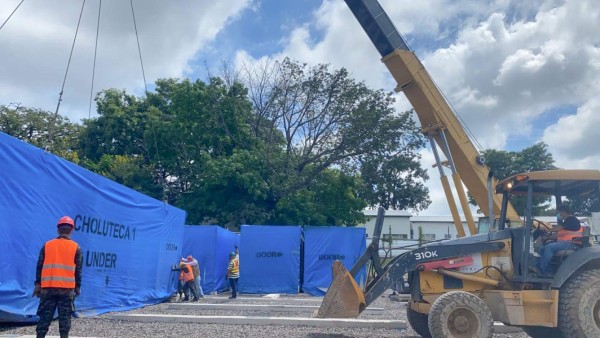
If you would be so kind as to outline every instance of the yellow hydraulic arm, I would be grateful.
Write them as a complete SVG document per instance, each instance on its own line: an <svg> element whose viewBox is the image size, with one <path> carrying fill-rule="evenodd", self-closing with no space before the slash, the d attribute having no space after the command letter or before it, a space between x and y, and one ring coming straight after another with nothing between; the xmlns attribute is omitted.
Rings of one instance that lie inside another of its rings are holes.
<svg viewBox="0 0 600 338"><path fill-rule="evenodd" d="M377 0L344 0L351 10L381 55L383 62L397 82L396 92L402 90L413 107L420 121L424 134L429 138L441 176L442 183L459 237L465 236L457 208L448 179L443 170L442 163L437 151L436 142L448 161L456 191L468 224L471 235L478 233L468 205L467 199L462 183L466 186L482 212L487 216L489 215L487 184L489 170L449 105L414 52L409 48ZM499 215L501 208L501 196L493 194L494 215ZM507 210L507 218L515 222L521 219L510 203ZM492 187L496 185L494 180Z"/></svg>

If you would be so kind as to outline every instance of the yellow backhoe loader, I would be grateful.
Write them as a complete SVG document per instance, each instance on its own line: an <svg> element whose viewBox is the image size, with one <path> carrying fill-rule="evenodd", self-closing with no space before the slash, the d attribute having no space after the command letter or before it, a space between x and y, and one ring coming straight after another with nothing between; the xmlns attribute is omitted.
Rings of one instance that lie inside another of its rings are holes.
<svg viewBox="0 0 600 338"><path fill-rule="evenodd" d="M425 134L431 142L459 239L432 243L400 255L383 265L379 258L378 247L385 210L379 210L372 242L365 253L349 271L339 262L333 263L333 280L317 313L317 317L356 317L387 290L404 281L406 274L411 297L407 307L407 317L412 328L423 337L445 338L450 337L492 337L494 320L520 327L532 337L600 338L600 247L594 247L587 228L580 237L574 238L570 249L559 251L552 260L553 276L539 276L530 271L536 260L533 249L533 231L548 226L534 219L532 213L534 195L553 196L558 208L566 196L600 197L600 170L559 170L523 173L496 183L448 104L414 52L410 50L377 0L344 0L381 55L383 61L398 84L396 90L404 93L414 108ZM488 219L489 232L479 234L469 210L463 182ZM450 169L459 201L467 219L469 236L463 228L436 144L440 147ZM362 290L352 277L369 261L376 275ZM527 204L523 222L509 202L513 196L526 196Z"/></svg>

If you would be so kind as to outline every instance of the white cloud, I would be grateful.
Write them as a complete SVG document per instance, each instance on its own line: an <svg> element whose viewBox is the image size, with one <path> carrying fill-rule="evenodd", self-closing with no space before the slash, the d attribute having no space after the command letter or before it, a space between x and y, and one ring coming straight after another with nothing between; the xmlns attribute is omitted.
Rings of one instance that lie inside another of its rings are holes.
<svg viewBox="0 0 600 338"><path fill-rule="evenodd" d="M500 0L484 2L439 0L380 0L392 20L410 42L437 41L441 48L417 51L431 75L484 147L504 148L514 136L525 136L532 132L532 123L544 118L545 112L560 105L582 105L576 116L560 119L555 129L548 129L547 134L556 129L573 128L580 131L576 125L585 125L589 131L571 133L572 140L564 143L579 146L584 150L574 151L551 136L543 136L561 165L565 161L576 160L578 166L591 165L598 166L597 157L590 155L594 144L589 138L594 119L591 100L600 92L600 38L596 31L600 20L600 7L595 0L566 1L560 0L540 0L532 1ZM286 56L310 63L330 63L336 67L347 67L356 78L363 80L372 87L393 89L395 85L386 68L379 61L379 56L349 10L343 2L324 0L321 6L314 14L314 21L296 28L284 41L281 52L269 56L276 58ZM439 214L439 210L448 210L440 186L437 172L430 170L432 179L427 183L431 191L432 205L426 213ZM398 109L406 109L409 105L402 95L398 95ZM253 59L240 50L236 61ZM422 162L424 167L430 168L431 160L424 156ZM320 39L311 34L311 28L319 30Z"/></svg>
<svg viewBox="0 0 600 338"><path fill-rule="evenodd" d="M24 2L0 33L0 105L15 102L54 111L58 97L81 5L80 2L54 0ZM156 79L162 77L179 77L190 71L190 62L196 54L212 41L228 22L235 19L241 11L250 5L251 0L205 1L183 1L139 0L134 2L137 23L147 80L150 84ZM114 87L125 88L130 92L143 93L143 83L129 1L103 1L95 85L96 90ZM85 9L60 112L76 120L87 116L98 5L98 0L86 2ZM0 4L0 17L3 21L16 6L19 0L2 0Z"/></svg>
<svg viewBox="0 0 600 338"><path fill-rule="evenodd" d="M596 148L600 141L600 134L597 129L600 128L600 98L593 98L577 110L576 114L562 117L556 123L545 130L542 140L548 144L551 151L555 156L558 166L564 168L587 169L596 169L600 168L600 154Z"/></svg>

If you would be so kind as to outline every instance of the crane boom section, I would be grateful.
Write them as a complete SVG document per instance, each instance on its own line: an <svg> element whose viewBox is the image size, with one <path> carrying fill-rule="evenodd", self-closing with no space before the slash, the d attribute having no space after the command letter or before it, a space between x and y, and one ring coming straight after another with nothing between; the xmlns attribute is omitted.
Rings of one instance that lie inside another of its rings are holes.
<svg viewBox="0 0 600 338"><path fill-rule="evenodd" d="M487 180L489 169L482 163L478 162L480 155L457 118L450 106L414 52L410 49L377 0L345 0L347 4L379 52L384 63L396 81L397 85L396 91L403 91L405 95L413 107L420 121L424 133L433 137L448 159L452 156L455 167L463 182L481 210L485 215L489 215L488 205ZM500 195L494 194L494 214L499 216L502 203ZM507 218L518 222L519 216L510 204L507 211ZM445 133L450 153L448 154L443 142L441 132Z"/></svg>

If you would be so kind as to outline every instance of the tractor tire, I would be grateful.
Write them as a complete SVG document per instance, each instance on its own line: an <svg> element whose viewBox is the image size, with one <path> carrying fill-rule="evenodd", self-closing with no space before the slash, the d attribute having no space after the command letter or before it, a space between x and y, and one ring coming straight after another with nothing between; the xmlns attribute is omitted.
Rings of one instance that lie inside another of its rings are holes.
<svg viewBox="0 0 600 338"><path fill-rule="evenodd" d="M558 326L562 332L564 338L595 338L600 337L600 269L593 269L580 272L570 278L560 289L559 304Z"/></svg>
<svg viewBox="0 0 600 338"><path fill-rule="evenodd" d="M520 328L522 328L525 333L529 336L533 338L564 338L559 328L555 328L535 326L524 326Z"/></svg>
<svg viewBox="0 0 600 338"><path fill-rule="evenodd" d="M429 330L428 323L428 315L420 313L412 309L409 301L407 304L407 319L410 326L417 334L424 338L432 338Z"/></svg>
<svg viewBox="0 0 600 338"><path fill-rule="evenodd" d="M481 299L471 293L460 291L454 291L445 294L436 299L432 306L428 315L428 324L430 333L433 338L492 338L494 332L493 327L494 322L491 311Z"/></svg>

